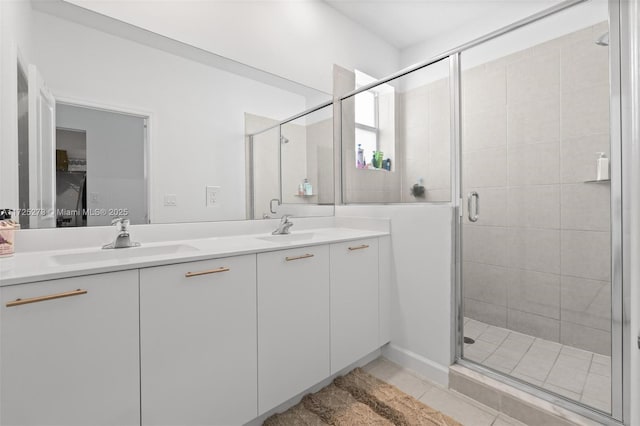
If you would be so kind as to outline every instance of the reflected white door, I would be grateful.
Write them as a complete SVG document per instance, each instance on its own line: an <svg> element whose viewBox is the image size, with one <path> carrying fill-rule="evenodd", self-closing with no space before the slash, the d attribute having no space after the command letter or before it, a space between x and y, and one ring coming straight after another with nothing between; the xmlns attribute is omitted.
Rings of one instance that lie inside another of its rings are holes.
<svg viewBox="0 0 640 426"><path fill-rule="evenodd" d="M56 148L55 115L55 99L35 66L30 64L29 71L29 166L30 193L29 195L30 221L32 228L50 228L56 226L55 215L56 181Z"/></svg>

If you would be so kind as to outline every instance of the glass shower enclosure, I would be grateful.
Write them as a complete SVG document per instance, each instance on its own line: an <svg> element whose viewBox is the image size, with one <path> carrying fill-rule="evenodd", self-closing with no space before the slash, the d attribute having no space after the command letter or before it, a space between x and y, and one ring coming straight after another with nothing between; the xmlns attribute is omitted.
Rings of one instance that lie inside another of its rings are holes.
<svg viewBox="0 0 640 426"><path fill-rule="evenodd" d="M342 203L367 203L451 202L456 218L455 284L457 321L456 362L599 421L622 420L627 407L623 407L622 301L621 252L621 150L619 134L619 1L572 0L559 5L389 77L359 88L346 80L338 83L355 89L340 98ZM379 103L367 123L358 107ZM378 151L391 160L391 167L381 166L375 158Z"/></svg>

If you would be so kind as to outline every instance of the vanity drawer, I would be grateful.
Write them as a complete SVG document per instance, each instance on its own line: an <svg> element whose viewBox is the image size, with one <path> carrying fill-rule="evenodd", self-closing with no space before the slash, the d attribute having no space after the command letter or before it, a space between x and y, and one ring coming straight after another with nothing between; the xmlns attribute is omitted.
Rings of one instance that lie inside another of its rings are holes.
<svg viewBox="0 0 640 426"><path fill-rule="evenodd" d="M142 375L142 425L171 424L189 425L218 424L243 424L257 416L257 336L256 313L256 255L241 256L141 269L140 274L140 327Z"/></svg>
<svg viewBox="0 0 640 426"><path fill-rule="evenodd" d="M379 303L378 238L331 244L331 374L337 372L370 353L379 347Z"/></svg>
<svg viewBox="0 0 640 426"><path fill-rule="evenodd" d="M258 254L258 331L259 413L262 414L326 378L330 375L329 262L329 245L324 245Z"/></svg>
<svg viewBox="0 0 640 426"><path fill-rule="evenodd" d="M0 335L2 339L0 365L2 380L0 424L7 425L139 425L139 370L138 271L134 270L47 281L0 288L1 302Z"/></svg>

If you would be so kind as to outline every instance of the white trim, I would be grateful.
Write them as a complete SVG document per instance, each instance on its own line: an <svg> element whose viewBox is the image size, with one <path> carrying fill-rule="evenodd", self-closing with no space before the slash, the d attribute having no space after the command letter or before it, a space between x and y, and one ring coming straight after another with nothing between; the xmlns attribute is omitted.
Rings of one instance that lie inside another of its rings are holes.
<svg viewBox="0 0 640 426"><path fill-rule="evenodd" d="M392 344L388 344L387 346L383 347L382 352L383 356L405 368L415 371L425 378L448 388L449 380L449 366L442 365L410 351Z"/></svg>

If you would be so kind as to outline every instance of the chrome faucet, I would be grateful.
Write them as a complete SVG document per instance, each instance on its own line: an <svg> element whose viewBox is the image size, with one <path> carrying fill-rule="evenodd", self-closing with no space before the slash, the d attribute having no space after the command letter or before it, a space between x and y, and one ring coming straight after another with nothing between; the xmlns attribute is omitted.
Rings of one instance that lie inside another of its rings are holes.
<svg viewBox="0 0 640 426"><path fill-rule="evenodd" d="M294 224L288 220L292 216L290 215L283 215L281 219L281 221L277 228L272 233L272 235L280 235L289 234L289 230L293 225Z"/></svg>
<svg viewBox="0 0 640 426"><path fill-rule="evenodd" d="M104 249L117 249L124 248L137 247L141 245L139 242L132 242L130 239L130 235L128 229L130 223L129 219L117 218L112 220L111 224L117 226L118 234L114 242L107 244L102 247Z"/></svg>

